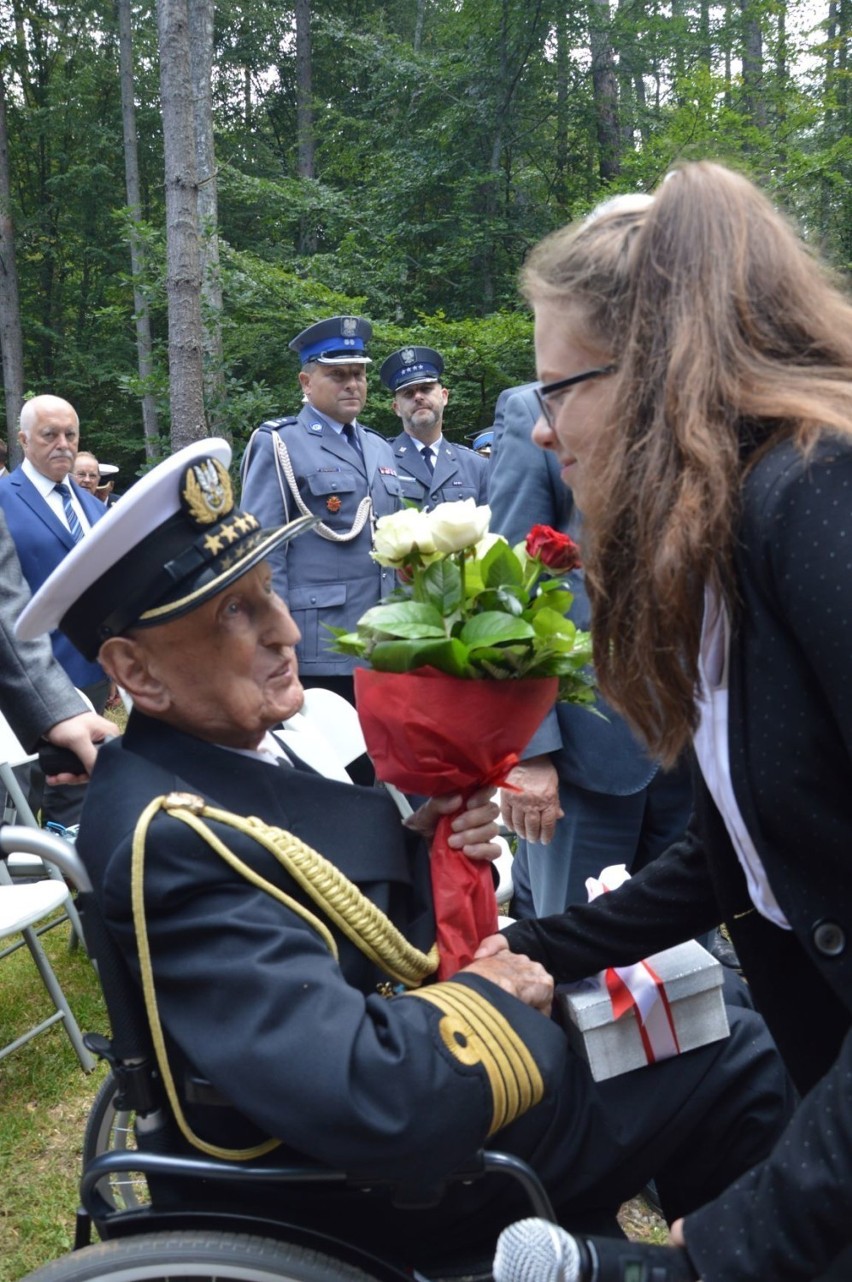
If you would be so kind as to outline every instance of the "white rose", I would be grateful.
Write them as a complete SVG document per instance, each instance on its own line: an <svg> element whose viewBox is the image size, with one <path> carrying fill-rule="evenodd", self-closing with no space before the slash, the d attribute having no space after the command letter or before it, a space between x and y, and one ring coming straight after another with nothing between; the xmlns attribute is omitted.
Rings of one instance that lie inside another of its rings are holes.
<svg viewBox="0 0 852 1282"><path fill-rule="evenodd" d="M380 564L395 567L402 565L417 548L424 556L436 551L432 535L424 514L419 509L407 508L382 517L377 521L371 557Z"/></svg>
<svg viewBox="0 0 852 1282"><path fill-rule="evenodd" d="M497 543L501 543L508 546L508 542L504 536L488 531L477 544L475 548L475 555L477 560L482 560L488 551Z"/></svg>
<svg viewBox="0 0 852 1282"><path fill-rule="evenodd" d="M487 505L477 506L473 497L460 501L443 503L436 506L427 516L435 547L439 552L452 553L475 546L488 531L491 511Z"/></svg>

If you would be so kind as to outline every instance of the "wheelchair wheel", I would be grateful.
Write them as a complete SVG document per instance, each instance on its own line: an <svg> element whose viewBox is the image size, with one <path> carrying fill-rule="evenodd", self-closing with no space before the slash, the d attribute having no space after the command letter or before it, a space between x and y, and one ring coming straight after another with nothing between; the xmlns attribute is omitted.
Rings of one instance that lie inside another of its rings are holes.
<svg viewBox="0 0 852 1282"><path fill-rule="evenodd" d="M172 1279L191 1279L195 1282L376 1282L372 1276L349 1263L298 1245L249 1235L194 1231L154 1233L111 1241L74 1252L30 1274L25 1282L168 1282Z"/></svg>
<svg viewBox="0 0 852 1282"><path fill-rule="evenodd" d="M133 1125L134 1115L132 1111L119 1109L115 1101L117 1088L115 1078L111 1075L103 1081L90 1110L83 1141L82 1160L84 1169L94 1157L112 1150L135 1150L136 1144ZM127 1172L106 1177L99 1185L99 1191L109 1205L119 1210L134 1209L150 1201L145 1177L139 1173Z"/></svg>

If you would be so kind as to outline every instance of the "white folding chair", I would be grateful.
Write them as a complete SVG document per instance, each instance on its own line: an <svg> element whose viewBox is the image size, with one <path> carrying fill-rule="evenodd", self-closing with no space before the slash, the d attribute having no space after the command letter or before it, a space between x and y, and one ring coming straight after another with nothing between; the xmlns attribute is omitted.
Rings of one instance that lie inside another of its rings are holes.
<svg viewBox="0 0 852 1282"><path fill-rule="evenodd" d="M7 822L35 828L40 828L14 772L14 767L37 761L37 756L27 753L13 732L6 718L0 712L0 788L5 789L6 803L2 818ZM12 881L23 878L48 878L65 885L61 874L55 866L47 864L35 855L21 852L16 852L8 857L7 866ZM65 913L73 926L72 943L83 938L80 920L72 898L68 894L65 904ZM60 917L39 929L39 933L65 919ZM6 879L0 875L0 882Z"/></svg>
<svg viewBox="0 0 852 1282"><path fill-rule="evenodd" d="M83 1070L90 1073L96 1063L84 1046L80 1029L34 928L58 908L64 906L67 913L70 902L70 892L61 875L22 885L13 884L4 864L0 861L0 941L16 935L22 937L0 950L0 962L26 944L55 1008L52 1014L0 1049L0 1060L56 1023L62 1022Z"/></svg>

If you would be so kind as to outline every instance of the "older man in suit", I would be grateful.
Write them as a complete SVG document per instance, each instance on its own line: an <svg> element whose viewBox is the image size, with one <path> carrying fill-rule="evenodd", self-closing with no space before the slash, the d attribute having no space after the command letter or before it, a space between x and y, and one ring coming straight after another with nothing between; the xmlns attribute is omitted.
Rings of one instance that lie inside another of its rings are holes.
<svg viewBox="0 0 852 1282"><path fill-rule="evenodd" d="M547 915L586 899L585 881L609 864L622 862L635 872L682 835L690 815L692 796L688 771L684 768L665 775L645 752L623 720L599 700L600 718L575 705L558 703L527 748L527 756L510 779L522 791L502 793L504 818L520 839L515 871L516 895L513 907L516 916ZM534 383L507 392L497 406L504 419L495 423L496 446L491 466L490 489L493 528L515 543L523 539L535 523L547 524L580 540L580 517L570 491L562 484L555 456L534 446L531 434L539 412ZM589 626L589 606L581 571L573 572L570 585L575 597L571 616L581 629Z"/></svg>
<svg viewBox="0 0 852 1282"><path fill-rule="evenodd" d="M99 501L79 487L71 475L79 445L79 419L72 405L54 395L40 395L26 402L21 412L19 438L24 454L22 464L0 480L0 504L26 580L32 592L36 591L107 510ZM53 653L73 685L82 691L98 714L103 712L110 692L110 683L99 664L85 660L66 638L57 632L52 639ZM34 811L42 807L44 816L67 827L78 822L83 797L80 789L47 785L42 798L40 770L29 771L29 800Z"/></svg>
<svg viewBox="0 0 852 1282"><path fill-rule="evenodd" d="M424 346L406 346L387 357L380 370L381 381L394 395L392 406L405 430L390 443L395 455L404 498L427 511L440 503L473 498L479 504L486 504L488 495L488 463L481 455L463 446L447 441L442 433L444 410L450 396L442 381L444 362L439 352Z"/></svg>
<svg viewBox="0 0 852 1282"><path fill-rule="evenodd" d="M79 446L79 419L72 405L55 395L40 395L26 402L21 412L19 438L25 456L21 465L0 480L0 504L30 590L35 592L86 533L106 513L103 505L80 488L71 475ZM109 691L109 683L98 663L87 662L59 632L53 639L54 654L74 685L82 690L98 712L103 711Z"/></svg>

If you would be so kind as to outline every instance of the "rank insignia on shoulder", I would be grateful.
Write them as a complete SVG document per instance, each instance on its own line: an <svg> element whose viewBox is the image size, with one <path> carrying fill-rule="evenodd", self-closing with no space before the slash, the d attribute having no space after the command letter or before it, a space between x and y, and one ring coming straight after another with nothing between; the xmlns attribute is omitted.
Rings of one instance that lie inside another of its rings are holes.
<svg viewBox="0 0 852 1282"><path fill-rule="evenodd" d="M384 466L379 466L378 469L379 473L383 475L388 475L396 477L397 473L395 469L390 467Z"/></svg>
<svg viewBox="0 0 852 1282"><path fill-rule="evenodd" d="M326 501L327 510L332 513L336 513L340 511L342 505L341 500L337 495L331 495Z"/></svg>

